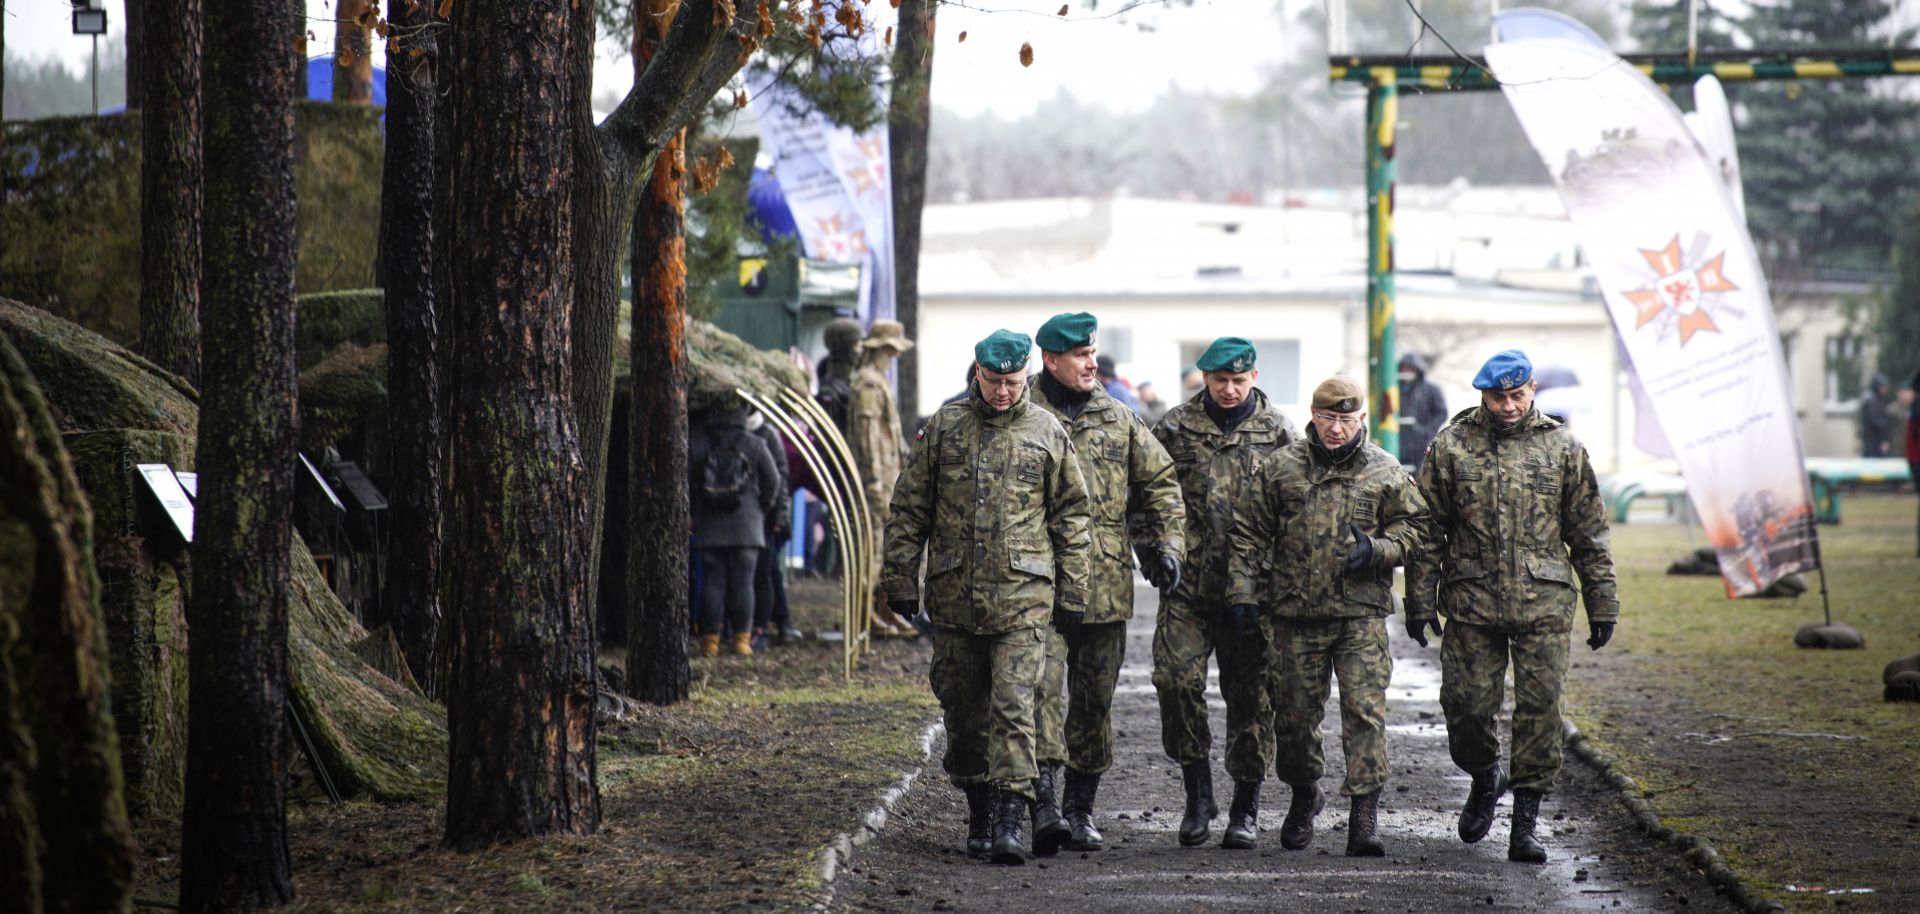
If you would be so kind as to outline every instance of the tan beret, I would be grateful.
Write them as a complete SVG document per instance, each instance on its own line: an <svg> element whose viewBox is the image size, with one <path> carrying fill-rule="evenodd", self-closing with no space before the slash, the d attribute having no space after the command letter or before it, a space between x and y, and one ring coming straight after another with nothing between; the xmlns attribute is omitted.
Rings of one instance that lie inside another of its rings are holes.
<svg viewBox="0 0 1920 914"><path fill-rule="evenodd" d="M1366 392L1355 380L1343 375L1335 375L1320 384L1313 392L1311 403L1313 409L1344 413L1362 412L1366 403Z"/></svg>

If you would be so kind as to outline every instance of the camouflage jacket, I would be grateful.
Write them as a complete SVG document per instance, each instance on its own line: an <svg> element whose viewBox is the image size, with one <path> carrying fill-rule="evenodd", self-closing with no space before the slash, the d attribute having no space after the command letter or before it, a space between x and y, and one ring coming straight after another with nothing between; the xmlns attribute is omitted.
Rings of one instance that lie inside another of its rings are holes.
<svg viewBox="0 0 1920 914"><path fill-rule="evenodd" d="M868 500L878 508L890 502L893 487L901 471L901 425L890 382L877 370L869 366L862 366L852 380L852 397L848 418L848 439L856 470L864 483Z"/></svg>
<svg viewBox="0 0 1920 914"><path fill-rule="evenodd" d="M1585 449L1565 426L1535 410L1509 429L1478 405L1457 414L1434 440L1419 474L1420 490L1432 513L1432 534L1426 548L1408 564L1407 610L1410 617L1430 617L1441 611L1454 621L1512 629L1545 624L1569 631L1576 598L1575 570L1579 573L1589 621L1615 621L1619 610L1606 514Z"/></svg>
<svg viewBox="0 0 1920 914"><path fill-rule="evenodd" d="M1088 605L1090 539L1087 489L1066 431L1044 410L1023 399L1004 413L992 414L977 393L937 411L918 436L894 490L886 531L880 589L888 600L910 600L921 594L918 581L922 549L927 553L924 605L935 626L982 634L996 634L1046 625L1054 607L1083 611Z"/></svg>
<svg viewBox="0 0 1920 914"><path fill-rule="evenodd" d="M1233 515L1229 604L1256 604L1286 619L1364 618L1391 614L1393 568L1418 551L1426 536L1427 510L1414 483L1395 457L1367 441L1336 463L1310 423L1305 437L1265 457ZM1349 526L1357 524L1373 540L1373 567L1347 574L1344 564L1355 543Z"/></svg>
<svg viewBox="0 0 1920 914"><path fill-rule="evenodd" d="M1092 543L1090 599L1084 621L1090 624L1130 620L1133 609L1133 559L1128 546L1130 525L1145 546L1184 561L1184 515L1180 489L1169 455L1138 416L1096 385L1082 412L1075 418L1066 417L1034 384L1029 387L1031 400L1054 416L1069 431L1089 493Z"/></svg>
<svg viewBox="0 0 1920 914"><path fill-rule="evenodd" d="M1154 428L1154 434L1171 456L1181 488L1186 516L1186 562L1176 594L1190 602L1212 609L1225 609L1229 579L1230 531L1235 501L1246 488L1262 458L1297 439L1288 418L1268 404L1265 394L1256 389L1252 393L1257 404L1254 414L1236 427L1231 434L1223 433L1205 409L1205 390L1169 411Z"/></svg>

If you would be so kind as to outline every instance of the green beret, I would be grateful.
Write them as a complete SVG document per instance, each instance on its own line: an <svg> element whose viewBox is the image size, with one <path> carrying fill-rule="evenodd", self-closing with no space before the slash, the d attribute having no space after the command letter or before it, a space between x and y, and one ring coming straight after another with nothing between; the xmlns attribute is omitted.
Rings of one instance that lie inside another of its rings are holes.
<svg viewBox="0 0 1920 914"><path fill-rule="evenodd" d="M1031 340L1027 335L1001 329L976 344L974 351L976 363L985 370L1001 374L1008 374L1024 369L1028 361L1032 345Z"/></svg>
<svg viewBox="0 0 1920 914"><path fill-rule="evenodd" d="M1036 344L1045 352L1064 353L1082 346L1093 345L1097 328L1097 320L1090 312L1057 314L1040 327L1035 339Z"/></svg>
<svg viewBox="0 0 1920 914"><path fill-rule="evenodd" d="M1237 337L1222 337L1215 340L1197 360L1196 367L1203 372L1221 372L1236 373L1248 371L1255 367L1256 349L1248 339Z"/></svg>

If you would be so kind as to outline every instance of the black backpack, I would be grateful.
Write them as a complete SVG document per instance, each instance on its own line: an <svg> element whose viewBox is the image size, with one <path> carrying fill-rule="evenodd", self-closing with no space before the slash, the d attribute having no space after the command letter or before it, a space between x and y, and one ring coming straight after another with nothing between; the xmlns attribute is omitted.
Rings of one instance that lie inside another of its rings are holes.
<svg viewBox="0 0 1920 914"><path fill-rule="evenodd" d="M747 433L735 431L720 439L715 440L697 470L695 492L701 504L714 509L729 510L737 507L757 493L753 468L740 442Z"/></svg>

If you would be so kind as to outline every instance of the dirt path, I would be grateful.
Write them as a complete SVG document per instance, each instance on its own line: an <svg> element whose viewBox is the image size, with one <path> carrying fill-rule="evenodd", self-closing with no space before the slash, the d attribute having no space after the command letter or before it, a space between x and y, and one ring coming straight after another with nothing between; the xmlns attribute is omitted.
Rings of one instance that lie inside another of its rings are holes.
<svg viewBox="0 0 1920 914"><path fill-rule="evenodd" d="M1231 852L1217 847L1231 785L1217 765L1224 710L1213 690L1216 776L1222 813L1208 847L1181 848L1174 837L1184 800L1178 770L1160 751L1156 696L1150 681L1150 643L1156 594L1142 586L1116 702L1116 762L1102 782L1097 810L1109 850L1086 854L1068 852L1015 869L978 863L964 856L965 801L938 770L939 746L922 776L892 814L882 835L859 851L852 868L835 882L833 909L848 911L1192 911L1292 909L1310 911L1452 911L1483 910L1732 911L1702 879L1637 833L1610 792L1571 756L1558 791L1543 804L1541 833L1552 859L1542 868L1506 862L1507 799L1492 834L1479 845L1464 845L1453 832L1466 781L1448 759L1438 696L1438 651L1417 648L1393 625L1396 666L1389 695L1390 751L1396 771L1381 810L1380 833L1389 851L1385 859L1359 860L1344 857L1346 803L1335 795L1318 821L1314 845L1301 852L1282 851L1277 840L1288 792L1270 778L1263 802L1261 848ZM1329 775L1322 788L1337 792L1339 763L1337 706L1330 706L1327 721Z"/></svg>

